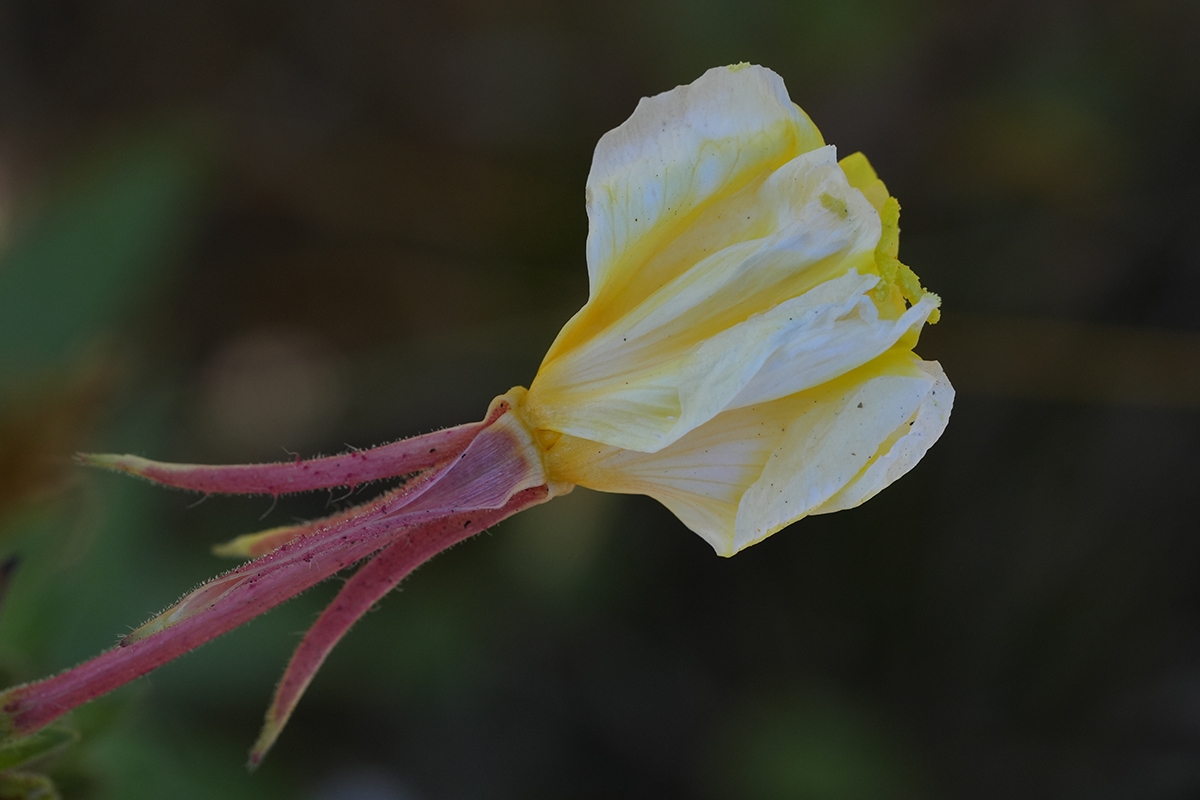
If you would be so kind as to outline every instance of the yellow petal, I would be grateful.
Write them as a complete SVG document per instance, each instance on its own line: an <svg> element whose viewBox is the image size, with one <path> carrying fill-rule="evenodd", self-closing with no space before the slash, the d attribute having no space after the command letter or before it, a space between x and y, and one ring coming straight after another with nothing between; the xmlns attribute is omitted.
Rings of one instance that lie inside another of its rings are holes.
<svg viewBox="0 0 1200 800"><path fill-rule="evenodd" d="M948 424L955 393L939 363L921 361L916 366L930 376L932 384L912 420L898 427L879 448L869 463L857 476L811 514L824 514L855 507L866 501L909 471L938 439Z"/></svg>
<svg viewBox="0 0 1200 800"><path fill-rule="evenodd" d="M519 411L546 452L547 472L553 479L601 490L645 494L658 498L722 554L729 555L806 515L851 507L873 495L913 466L944 429L953 392L937 364L925 364L910 352L923 325L936 319L939 302L898 259L899 207L862 153L838 160L805 115L791 104L777 76L759 67L712 70L695 83L644 101L629 121L600 141L588 183L590 297L552 345Z"/></svg>
<svg viewBox="0 0 1200 800"><path fill-rule="evenodd" d="M915 418L926 397L935 387L935 378L919 367L920 361L913 353L897 348L851 374L813 390L807 406L790 426L779 447L767 461L757 481L746 492L739 505L733 547L734 553L760 540L819 508L855 479L875 457L880 448L900 428Z"/></svg>
<svg viewBox="0 0 1200 800"><path fill-rule="evenodd" d="M728 406L769 362L775 364L742 404L771 399L803 389L871 360L929 315L932 303L899 318L881 322L866 296L878 278L857 272L872 270L881 229L878 214L848 182L829 146L799 156L776 171L746 198L767 228L757 239L709 242L710 253L603 328L589 328L589 320L604 303L593 298L572 322L575 342L571 349L555 345L530 389L529 417L534 426L648 453L664 447ZM710 235L720 222L701 219L695 230ZM844 347L824 353L820 345L840 340ZM779 385L780 364L791 374L790 383Z"/></svg>
<svg viewBox="0 0 1200 800"><path fill-rule="evenodd" d="M759 66L713 68L693 83L641 101L629 120L600 138L586 186L589 229L587 252L591 301L587 319L569 323L550 352L573 345L576 327L603 327L701 259L710 239L730 242L754 237L763 224L746 195L786 162L823 144L819 130L789 98L779 76ZM713 212L715 206L728 206L728 213ZM667 246L674 245L673 256L663 257ZM709 211L707 225L696 224Z"/></svg>
<svg viewBox="0 0 1200 800"><path fill-rule="evenodd" d="M902 349L895 349L840 378L782 399L723 412L657 453L641 453L564 435L547 453L547 468L556 478L603 491L644 494L657 498L722 555L731 555L808 514L832 509L841 491L848 490L842 499L867 498L909 469L940 434L943 425L928 424L931 391L942 394L941 413L948 414L952 394L940 371ZM912 422L921 421L920 434L908 440L898 433Z"/></svg>
<svg viewBox="0 0 1200 800"><path fill-rule="evenodd" d="M782 434L794 413L786 401L725 413L652 455L564 435L547 454L547 470L557 478L601 491L648 495L660 501L721 554L730 555L738 503L742 495L761 473L764 462L778 446Z"/></svg>
<svg viewBox="0 0 1200 800"><path fill-rule="evenodd" d="M864 154L860 152L856 152L841 159L839 163L845 174L850 185L862 192L864 196L878 211L882 211L883 207L889 196L886 186L878 177L874 169Z"/></svg>
<svg viewBox="0 0 1200 800"><path fill-rule="evenodd" d="M753 377L725 407L730 409L769 401L805 390L837 377L878 357L901 342L915 341L917 333L937 306L936 297L924 298L896 319L881 318L874 303L865 295L855 293L846 300L836 316L827 313L821 318L820 309L809 310L805 296L783 304L740 327L749 327L750 322L761 325L772 322L785 326L778 345L758 367ZM859 277L852 272L828 285ZM872 283L875 276L867 276Z"/></svg>

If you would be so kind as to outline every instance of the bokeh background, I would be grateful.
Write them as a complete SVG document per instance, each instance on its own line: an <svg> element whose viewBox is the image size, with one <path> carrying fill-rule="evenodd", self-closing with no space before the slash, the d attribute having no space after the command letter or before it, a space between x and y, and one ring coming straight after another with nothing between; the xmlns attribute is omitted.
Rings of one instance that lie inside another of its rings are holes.
<svg viewBox="0 0 1200 800"><path fill-rule="evenodd" d="M247 775L243 759L292 646L337 586L336 580L72 716L82 741L37 765L70 798L283 798L365 800L596 798L1183 798L1200 796L1200 533L1196 510L1200 440L1200 5L1188 0L645 0L638 2L307 0L8 0L0 5L0 556L17 556L0 610L0 675L6 684L36 678L89 657L225 564L207 548L234 535L344 507L340 496L206 500L71 466L74 450L133 452L178 461L246 461L335 452L480 418L491 397L529 379L557 329L585 299L583 184L596 139L629 115L639 98L692 80L708 67L745 60L771 66L842 154L863 149L904 205L901 255L944 300L944 320L925 334L919 352L941 360L960 393L946 436L911 474L860 509L805 521L726 561L650 500L578 492L514 519L432 561L360 624L326 664L264 768Z"/></svg>

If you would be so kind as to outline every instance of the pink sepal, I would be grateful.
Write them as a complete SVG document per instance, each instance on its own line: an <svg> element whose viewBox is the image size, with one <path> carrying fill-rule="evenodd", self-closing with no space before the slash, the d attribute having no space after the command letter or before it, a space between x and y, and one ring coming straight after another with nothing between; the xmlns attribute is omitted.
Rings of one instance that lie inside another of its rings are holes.
<svg viewBox="0 0 1200 800"><path fill-rule="evenodd" d="M392 543L358 570L349 580L307 633L290 660L266 715L263 729L250 754L250 766L257 766L275 741L313 677L333 648L359 619L415 569L438 553L516 513L549 499L549 491L543 486L524 490L511 498L505 506L499 509L456 513L418 527Z"/></svg>
<svg viewBox="0 0 1200 800"><path fill-rule="evenodd" d="M428 529L418 545L427 558L476 530L551 496L540 462L511 425L491 425L510 408L507 402L495 402L484 422L473 427L472 439L452 462L444 464L414 484L289 541L273 551L209 581L124 638L119 646L81 665L41 681L12 688L0 694L0 730L9 735L22 735L35 731L75 707L116 688L201 645L285 601L330 576L413 532ZM462 535L451 535L459 525Z"/></svg>
<svg viewBox="0 0 1200 800"><path fill-rule="evenodd" d="M410 474L445 465L461 455L478 434L509 409L505 403L491 409L484 421L453 427L369 449L357 450L335 456L287 462L245 465L201 465L158 462L132 455L94 454L77 454L80 463L126 473L168 486L207 493L275 495L344 486L353 486L377 480Z"/></svg>

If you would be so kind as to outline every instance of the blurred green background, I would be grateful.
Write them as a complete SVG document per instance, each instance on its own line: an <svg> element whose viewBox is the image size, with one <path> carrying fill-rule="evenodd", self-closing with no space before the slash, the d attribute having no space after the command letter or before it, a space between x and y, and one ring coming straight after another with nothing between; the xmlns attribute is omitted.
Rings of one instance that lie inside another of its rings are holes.
<svg viewBox="0 0 1200 800"><path fill-rule="evenodd" d="M913 473L860 509L806 521L726 561L650 500L578 492L523 515L431 562L356 628L324 667L264 768L249 776L242 766L274 684L298 638L337 586L327 585L72 716L83 740L40 764L68 798L284 798L362 800L597 798L1180 798L1200 796L1200 548L1195 508L1200 444L1200 4L1191 1L657 0L581 4L565 0L281 1L10 0L0 5L0 556L19 556L0 613L0 676L5 684L42 677L94 654L225 564L207 553L211 543L346 505L338 496L205 500L71 467L74 450L112 450L182 461L277 460L287 450L325 454L480 418L491 397L531 378L555 331L586 298L583 186L595 140L627 117L639 98L693 80L708 67L745 60L771 66L842 154L865 150L904 208L901 255L944 300L943 321L924 335L919 352L942 361L959 394L949 431Z"/></svg>

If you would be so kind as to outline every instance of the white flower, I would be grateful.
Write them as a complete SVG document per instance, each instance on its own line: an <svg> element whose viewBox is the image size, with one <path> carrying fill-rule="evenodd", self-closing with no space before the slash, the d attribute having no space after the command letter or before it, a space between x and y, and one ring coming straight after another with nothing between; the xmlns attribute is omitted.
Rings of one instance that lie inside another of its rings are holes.
<svg viewBox="0 0 1200 800"><path fill-rule="evenodd" d="M911 351L921 327L937 312L939 298L921 289L913 273L896 260L898 206L858 153L841 162L805 114L790 101L780 78L765 68L743 65L710 70L693 84L642 101L631 118L599 141L587 185L589 300L558 335L518 411L537 434L551 479L602 490L648 494L661 501L726 556L805 516L856 506L910 469L939 436L949 416L953 391L937 363L920 361Z"/></svg>

